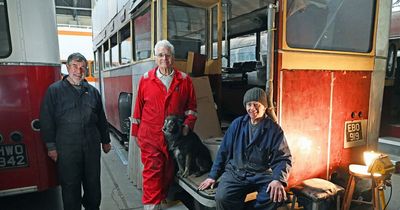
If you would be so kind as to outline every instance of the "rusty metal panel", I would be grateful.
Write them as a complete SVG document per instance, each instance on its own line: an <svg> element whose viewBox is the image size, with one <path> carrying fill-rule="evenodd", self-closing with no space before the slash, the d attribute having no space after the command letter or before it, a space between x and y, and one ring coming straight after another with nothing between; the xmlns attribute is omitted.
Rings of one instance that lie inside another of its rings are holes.
<svg viewBox="0 0 400 210"><path fill-rule="evenodd" d="M341 172L346 172L347 166L351 163L362 163L362 153L365 149L367 134L366 128L368 117L369 97L371 78L371 72L351 71L313 71L301 70L291 71L283 70L281 74L280 105L280 122L288 140L294 159L293 167L289 182L290 185L295 184L302 180L312 177L319 177L330 179L330 175L334 172L341 173L340 176L346 175ZM346 133L346 124L349 126Z"/></svg>
<svg viewBox="0 0 400 210"><path fill-rule="evenodd" d="M362 163L362 153L365 149L365 146L356 145L350 148L344 148L345 142L345 126L346 122L355 122L359 121L364 122L368 120L369 98L370 94L371 72L350 72L334 72L333 81L332 110L331 146L330 155L330 168L331 172L335 172L339 168L346 170L349 163ZM364 131L362 132L366 134L368 132ZM366 138L367 136L362 137Z"/></svg>
<svg viewBox="0 0 400 210"><path fill-rule="evenodd" d="M281 114L280 123L285 132L293 157L293 166L289 181L289 185L296 184L302 180L313 177L320 177L325 178L327 168L329 119L330 115L331 75L330 71L313 71L301 70L291 71L283 70L281 76L281 97L280 106Z"/></svg>

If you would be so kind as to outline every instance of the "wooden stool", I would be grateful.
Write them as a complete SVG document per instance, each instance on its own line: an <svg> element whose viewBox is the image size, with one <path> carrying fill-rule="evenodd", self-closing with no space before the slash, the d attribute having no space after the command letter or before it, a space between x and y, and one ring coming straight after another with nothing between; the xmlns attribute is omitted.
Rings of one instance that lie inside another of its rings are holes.
<svg viewBox="0 0 400 210"><path fill-rule="evenodd" d="M384 194L382 187L383 181L380 174L373 174L373 175L366 170L368 170L367 166L363 165L362 165L353 164L349 165L349 173L350 175L347 186L343 203L342 210L349 210L351 203L352 202L356 202L360 203L369 204L373 206L373 210L379 210L379 193L381 196L381 200L382 198L381 205L383 206L385 205L385 201ZM372 191L372 201L370 202L357 200L353 200L352 198L354 191L356 182L355 177L365 179L371 179L372 185L371 187Z"/></svg>
<svg viewBox="0 0 400 210"><path fill-rule="evenodd" d="M332 200L336 199L337 203L337 209L339 210L340 206L340 194L344 193L344 188L329 181L323 179L317 178L313 178L311 179L305 180L300 184L295 186L290 189L293 193L293 197L291 209L293 210L295 206L296 200L299 198L305 198L308 200L312 201L312 210L318 210L323 201Z"/></svg>

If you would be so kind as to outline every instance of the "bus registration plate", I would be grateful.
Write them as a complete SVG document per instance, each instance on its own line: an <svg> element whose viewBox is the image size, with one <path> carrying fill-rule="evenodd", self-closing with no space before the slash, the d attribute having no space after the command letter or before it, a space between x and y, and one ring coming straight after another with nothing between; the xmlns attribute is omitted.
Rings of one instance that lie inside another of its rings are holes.
<svg viewBox="0 0 400 210"><path fill-rule="evenodd" d="M0 145L0 169L10 168L21 167L27 166L28 164L26 153L25 145L23 144L9 144L5 145Z"/></svg>
<svg viewBox="0 0 400 210"><path fill-rule="evenodd" d="M360 146L365 144L366 140L366 129L367 121L365 120L355 120L353 121L346 121L345 124L345 137L344 148L347 148L355 146Z"/></svg>

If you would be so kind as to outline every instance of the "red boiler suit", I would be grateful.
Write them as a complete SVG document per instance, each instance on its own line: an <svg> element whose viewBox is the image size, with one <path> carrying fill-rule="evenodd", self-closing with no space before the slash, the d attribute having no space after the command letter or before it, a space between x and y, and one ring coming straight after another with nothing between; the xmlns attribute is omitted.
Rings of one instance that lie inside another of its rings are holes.
<svg viewBox="0 0 400 210"><path fill-rule="evenodd" d="M162 130L165 117L169 115L179 115L185 117L184 124L193 130L196 119L197 111L197 107L196 98L191 78L184 73L174 69L174 75L168 91L156 74L158 66L143 75L139 82L138 92L133 116L132 135L137 137L139 146L141 151L141 158L144 166L143 175L143 196L142 198L143 204L158 204L166 198L169 185L173 182L174 170L173 161L169 154Z"/></svg>

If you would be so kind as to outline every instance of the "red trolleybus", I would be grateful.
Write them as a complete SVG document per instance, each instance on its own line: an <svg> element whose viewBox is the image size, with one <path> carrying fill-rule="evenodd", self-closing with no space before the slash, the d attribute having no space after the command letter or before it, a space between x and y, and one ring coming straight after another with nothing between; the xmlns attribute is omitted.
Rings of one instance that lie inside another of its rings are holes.
<svg viewBox="0 0 400 210"><path fill-rule="evenodd" d="M54 0L0 0L0 131L0 196L45 190L57 185L55 165L47 155L47 151L39 133L40 129L39 114L40 104L47 88L50 84L60 79L60 65L54 4Z"/></svg>

